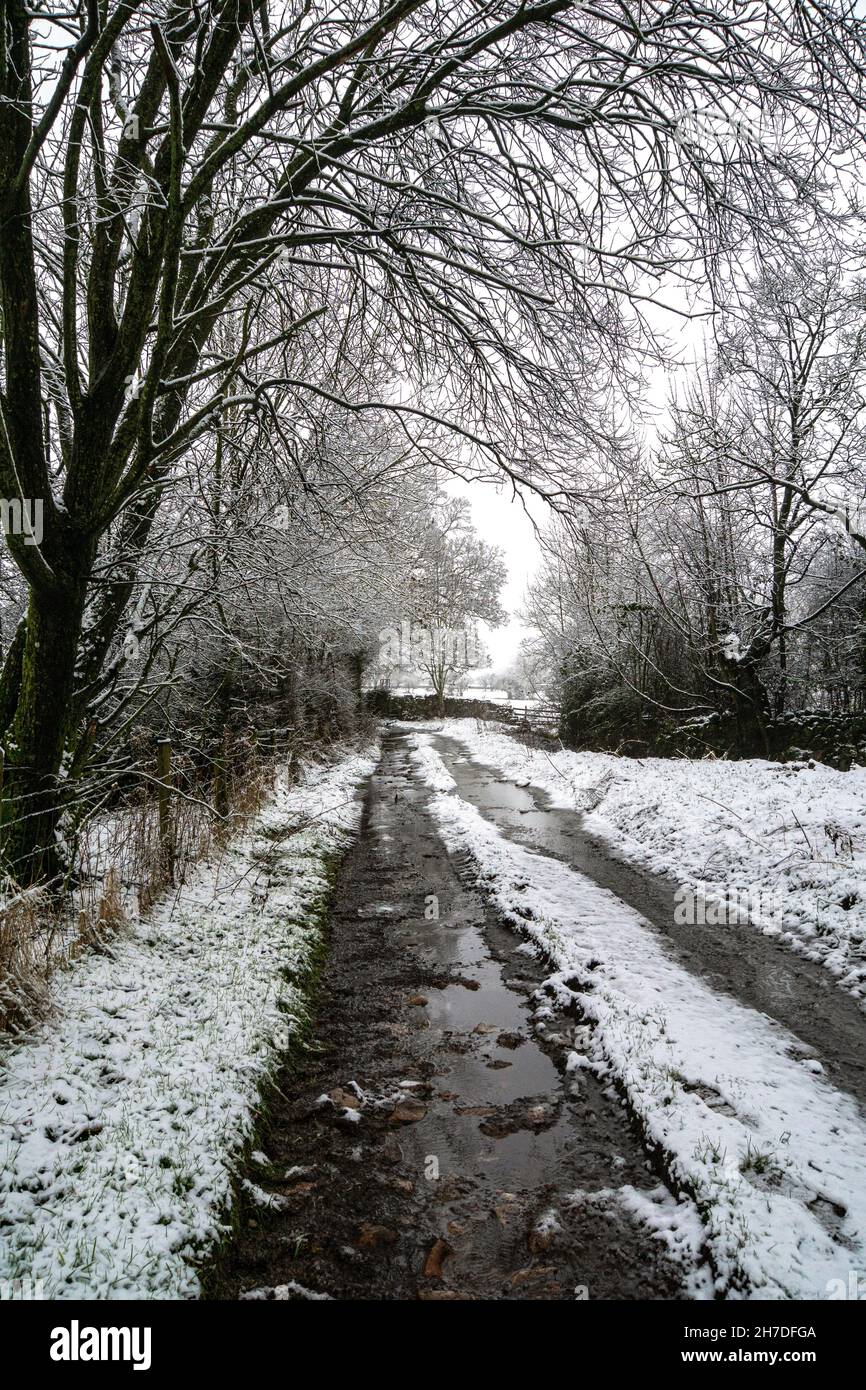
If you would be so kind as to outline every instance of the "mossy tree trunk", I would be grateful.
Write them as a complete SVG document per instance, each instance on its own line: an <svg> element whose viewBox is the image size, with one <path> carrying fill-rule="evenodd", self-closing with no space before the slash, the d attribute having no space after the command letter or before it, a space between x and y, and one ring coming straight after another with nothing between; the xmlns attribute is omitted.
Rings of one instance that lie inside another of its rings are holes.
<svg viewBox="0 0 866 1390"><path fill-rule="evenodd" d="M78 575L60 589L34 589L30 592L20 669L20 681L13 719L6 733L2 817L2 853L6 867L20 883L43 881L54 876L63 865L56 834L63 807L61 780L65 753L70 745L74 687L86 592L86 575Z"/></svg>
<svg viewBox="0 0 866 1390"><path fill-rule="evenodd" d="M724 686L724 703L733 719L737 753L741 756L769 756L767 725L770 715L769 699L767 689L758 669L758 658L747 658L737 661L722 660L720 664L726 678Z"/></svg>

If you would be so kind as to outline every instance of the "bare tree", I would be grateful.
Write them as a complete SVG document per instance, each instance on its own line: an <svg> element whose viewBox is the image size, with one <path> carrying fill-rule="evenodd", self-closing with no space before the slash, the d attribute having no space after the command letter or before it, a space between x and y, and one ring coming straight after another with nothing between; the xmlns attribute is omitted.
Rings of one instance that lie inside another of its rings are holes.
<svg viewBox="0 0 866 1390"><path fill-rule="evenodd" d="M424 673L432 683L440 715L444 713L445 694L450 684L472 669L482 666L487 656L477 636L479 621L496 627L505 620L499 596L508 574L500 551L480 540L471 525L468 504L461 498L439 504L410 572L406 595L411 665Z"/></svg>
<svg viewBox="0 0 866 1390"><path fill-rule="evenodd" d="M687 387L671 407L672 425L657 449L621 449L614 463L602 524L587 528L577 507L568 527L560 527L550 539L551 558L533 605L533 619L543 635L567 592L568 624L559 626L560 661L583 673L576 683L585 698L593 668L661 713L731 715L735 745L745 752L765 746L766 724L785 710L793 691L815 684L809 649L810 631L866 577L854 563L864 485L866 352L862 288L827 251L794 264L769 264L755 280L741 279L735 306L722 319L715 354L687 375ZM860 622L849 607L851 641ZM848 556L835 549L841 538Z"/></svg>
<svg viewBox="0 0 866 1390"><path fill-rule="evenodd" d="M691 0L643 0L613 7L564 0L353 3L236 0L179 6L168 0L88 0L67 10L3 0L0 57L0 300L3 339L0 485L8 500L42 507L42 541L11 533L8 547L27 585L26 614L6 654L0 693L5 728L4 857L19 878L51 873L62 776L93 723L83 705L116 641L161 504L218 415L242 406L278 421L271 402L287 390L364 410L391 409L423 450L426 430L446 418L479 468L488 467L562 498L572 439L597 428L591 380L638 335L626 316L665 270L687 275L740 239L817 204L820 167L832 131L854 140L863 33L852 9L785 2L767 11ZM380 400L354 357L358 338L380 339L395 383ZM700 144L682 133L695 109L710 110L737 138ZM342 310L342 331L329 339L327 371L316 327L334 303ZM792 137L787 153L764 138L764 121ZM306 345L313 370L297 371Z"/></svg>

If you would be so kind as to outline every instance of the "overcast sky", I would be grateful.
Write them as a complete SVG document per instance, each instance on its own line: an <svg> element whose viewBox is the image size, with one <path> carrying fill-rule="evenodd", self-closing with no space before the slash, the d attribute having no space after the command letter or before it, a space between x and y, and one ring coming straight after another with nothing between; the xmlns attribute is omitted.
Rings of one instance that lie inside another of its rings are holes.
<svg viewBox="0 0 866 1390"><path fill-rule="evenodd" d="M504 551L509 577L502 596L503 605L512 616L509 624L493 631L481 624L481 631L490 653L493 670L507 666L515 657L525 629L517 620L527 585L540 564L541 551L527 510L541 528L551 513L543 501L531 495L524 504L513 496L511 487L449 479L446 489L469 500L474 524L482 539ZM659 295L658 303L643 306L643 312L668 352L668 365L646 366L639 414L634 422L646 445L651 447L658 430L669 424L668 405L675 376L684 381L687 373L701 361L710 335L709 302L703 302L700 293L687 298L675 285ZM660 307L665 303L677 307L679 314ZM694 318L682 317L687 311L695 314Z"/></svg>
<svg viewBox="0 0 866 1390"><path fill-rule="evenodd" d="M495 670L505 666L515 658L524 629L515 617L522 604L527 584L535 572L540 561L540 551L532 524L520 500L513 497L510 489L498 489L492 484L454 482L454 492L467 498L471 506L473 522L483 541L501 548L504 553L509 575L502 597L503 605L512 616L507 626L494 630L483 628L483 635L490 652L491 665ZM546 509L545 504L536 499L530 499L527 504L539 525L543 522Z"/></svg>

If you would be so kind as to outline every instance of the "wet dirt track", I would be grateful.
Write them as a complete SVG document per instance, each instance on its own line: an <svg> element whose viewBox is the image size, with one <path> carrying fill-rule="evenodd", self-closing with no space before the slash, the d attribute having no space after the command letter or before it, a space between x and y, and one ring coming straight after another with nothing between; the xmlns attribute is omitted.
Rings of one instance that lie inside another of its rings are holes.
<svg viewBox="0 0 866 1390"><path fill-rule="evenodd" d="M368 786L361 835L342 866L335 892L328 959L322 978L312 1049L282 1077L258 1138L269 1165L251 1164L246 1176L269 1198L268 1208L244 1195L237 1234L205 1281L210 1296L235 1298L259 1289L283 1297L318 1295L355 1299L667 1299L685 1296L685 1272L643 1222L629 1214L636 1202L670 1204L671 1199L632 1129L620 1099L586 1071L566 1075L564 1064L577 1020L545 1014L540 1034L532 1010L551 1001L535 994L546 972L461 879L460 864L449 858L424 807L428 796L411 768L405 736L392 733L385 740L382 765Z"/></svg>
<svg viewBox="0 0 866 1390"><path fill-rule="evenodd" d="M569 864L634 908L662 935L679 962L708 981L716 991L727 993L785 1027L803 1043L802 1054L819 1058L832 1085L853 1095L866 1113L866 1032L862 1007L853 997L845 994L823 967L798 956L785 946L746 924L732 927L677 925L673 917L676 884L623 861L584 828L582 813L552 807L548 796L538 788L521 787L471 758L459 740L438 734L433 743L458 786L459 793L514 841Z"/></svg>

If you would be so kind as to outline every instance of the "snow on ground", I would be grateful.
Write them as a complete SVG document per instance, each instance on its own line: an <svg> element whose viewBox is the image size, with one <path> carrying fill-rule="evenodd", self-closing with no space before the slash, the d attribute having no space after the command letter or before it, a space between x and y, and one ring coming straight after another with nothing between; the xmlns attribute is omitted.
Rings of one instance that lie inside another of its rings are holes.
<svg viewBox="0 0 866 1390"><path fill-rule="evenodd" d="M448 847L471 852L480 885L500 910L556 967L546 986L560 1003L574 1002L585 1020L569 1064L574 1072L588 1066L623 1091L649 1142L659 1149L675 1185L692 1195L702 1216L719 1294L780 1299L830 1297L866 1259L866 1125L852 1100L834 1091L812 1067L797 1039L764 1016L720 995L669 957L657 936L625 903L561 862L518 846L455 793L453 781L424 733L415 735L417 765L434 792L430 808ZM495 750L484 743L485 761Z"/></svg>
<svg viewBox="0 0 866 1390"><path fill-rule="evenodd" d="M549 794L554 805L586 812L585 828L608 841L620 856L674 878L682 886L682 910L703 912L709 923L750 922L828 968L855 997L866 997L866 767L840 772L823 765L781 764L760 760L739 761L646 758L638 760L603 753L530 750L512 737L468 720L447 720L434 726L463 741L472 756L522 785L529 783Z"/></svg>
<svg viewBox="0 0 866 1390"><path fill-rule="evenodd" d="M200 1288L195 1265L227 1228L236 1161L252 1135L259 1092L304 1017L304 980L321 939L317 912L327 888L331 857L345 847L361 815L354 788L376 765L371 754L351 754L335 764L308 769L306 784L292 790L282 784L248 836L230 845L218 863L202 866L178 893L117 939L108 954L89 954L53 980L54 1012L31 1039L9 1043L0 1055L0 1280L41 1281L44 1298L193 1298Z"/></svg>

